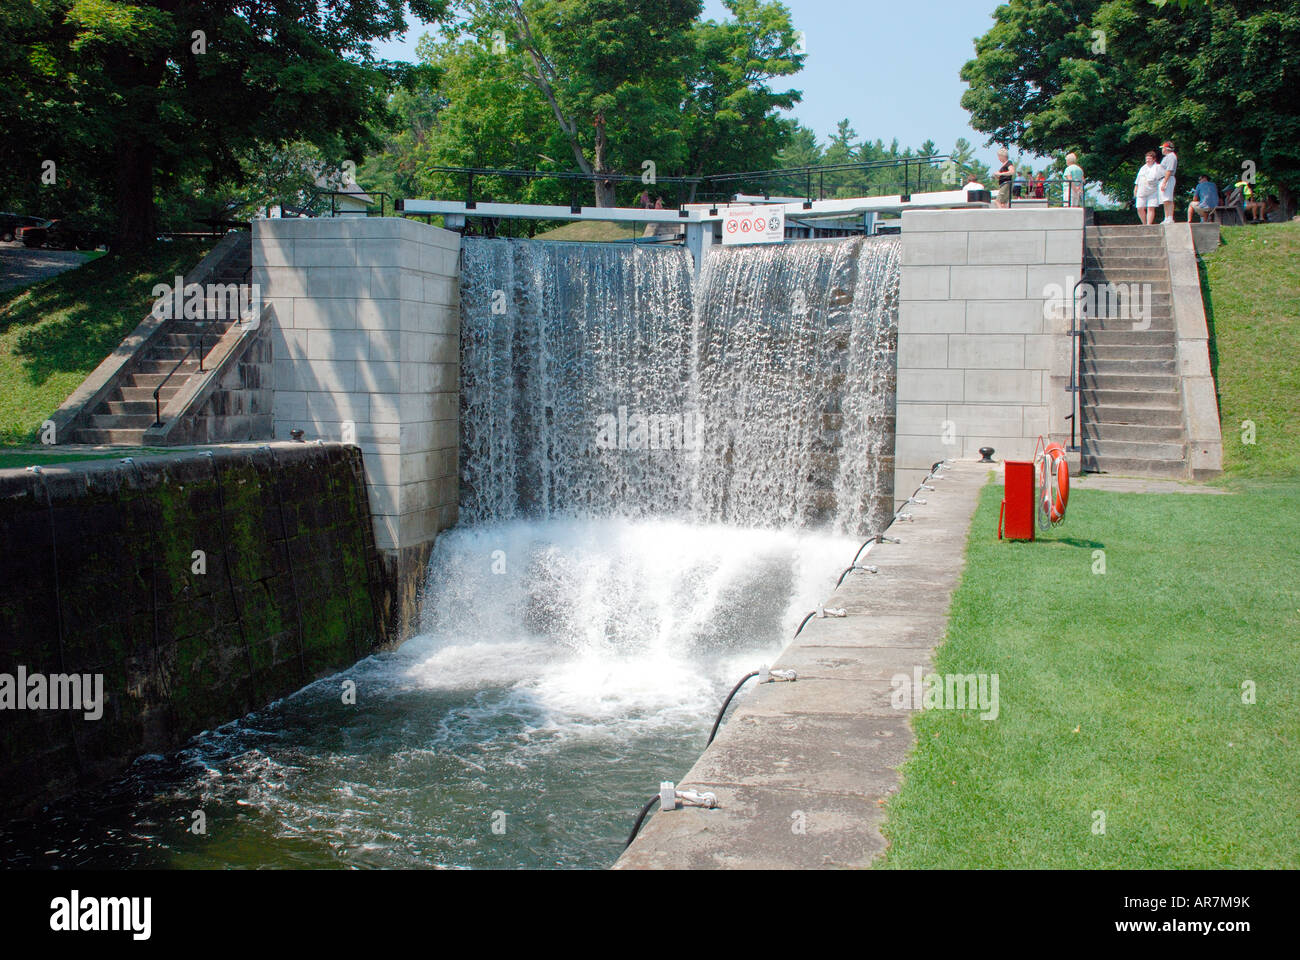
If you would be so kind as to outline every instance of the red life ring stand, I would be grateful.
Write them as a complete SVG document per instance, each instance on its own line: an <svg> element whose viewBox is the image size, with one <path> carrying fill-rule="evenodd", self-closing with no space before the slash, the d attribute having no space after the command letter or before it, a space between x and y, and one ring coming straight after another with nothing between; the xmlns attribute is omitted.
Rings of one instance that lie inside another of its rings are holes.
<svg viewBox="0 0 1300 960"><path fill-rule="evenodd" d="M1067 510L1069 494L1069 466L1066 451L1058 442L1045 443L1040 436L1035 456L1035 474L1039 493L1038 512L1039 527L1045 530L1062 522Z"/></svg>

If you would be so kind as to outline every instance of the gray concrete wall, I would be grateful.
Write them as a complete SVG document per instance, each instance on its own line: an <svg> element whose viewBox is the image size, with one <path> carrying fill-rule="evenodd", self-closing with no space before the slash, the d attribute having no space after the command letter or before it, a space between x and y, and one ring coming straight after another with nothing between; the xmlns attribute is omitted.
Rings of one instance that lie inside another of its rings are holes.
<svg viewBox="0 0 1300 960"><path fill-rule="evenodd" d="M994 446L998 458L1030 458L1039 435L1068 441L1074 400L1068 390L1071 360L1070 313L1050 303L1058 289L1067 301L1081 272L1083 252L1083 213L1082 209L906 211L903 216L903 244L898 343L896 491L911 491L935 460L977 457L980 446Z"/></svg>
<svg viewBox="0 0 1300 960"><path fill-rule="evenodd" d="M385 557L394 586L392 617L398 639L408 631L417 612L416 595L435 535L455 523L458 502L459 384L459 235L402 218L264 219L254 222L253 275L271 309L275 375L274 434L288 440L291 429L303 429L306 439L351 440L363 450L377 545Z"/></svg>

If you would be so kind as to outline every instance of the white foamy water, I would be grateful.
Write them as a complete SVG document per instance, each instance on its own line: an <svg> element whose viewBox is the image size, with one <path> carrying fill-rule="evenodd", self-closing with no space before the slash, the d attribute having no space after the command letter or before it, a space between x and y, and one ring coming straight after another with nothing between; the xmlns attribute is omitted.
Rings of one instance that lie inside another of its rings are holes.
<svg viewBox="0 0 1300 960"><path fill-rule="evenodd" d="M717 707L717 688L776 656L806 611L820 603L857 544L846 538L786 531L752 530L681 522L609 520L498 523L455 530L440 536L430 563L421 634L407 642L398 653L404 681L419 689L454 691L493 689L501 692L491 709L513 708L529 717L530 728L550 734L616 737L661 726L692 725Z"/></svg>

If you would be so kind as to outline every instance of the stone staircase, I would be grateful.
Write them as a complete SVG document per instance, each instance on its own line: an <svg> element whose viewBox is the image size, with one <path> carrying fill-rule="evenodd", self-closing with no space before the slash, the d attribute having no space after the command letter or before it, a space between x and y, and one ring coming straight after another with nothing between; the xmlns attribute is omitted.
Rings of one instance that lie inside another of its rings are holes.
<svg viewBox="0 0 1300 960"><path fill-rule="evenodd" d="M199 372L199 345L205 355L212 350L236 320L169 320L163 333L150 342L134 360L130 369L104 399L87 413L79 417L72 433L72 443L142 445L145 432L156 423L154 392L162 384L158 399L162 409L185 386L191 376ZM205 290L208 284L239 284L248 282L251 268L251 239L245 236L204 281ZM205 302L204 316L216 314L215 303Z"/></svg>
<svg viewBox="0 0 1300 960"><path fill-rule="evenodd" d="M1113 307L1099 306L1084 316L1081 355L1082 467L1085 471L1180 478L1188 475L1187 444L1168 262L1161 226L1089 227L1085 239L1084 282L1095 285L1151 285L1149 326Z"/></svg>

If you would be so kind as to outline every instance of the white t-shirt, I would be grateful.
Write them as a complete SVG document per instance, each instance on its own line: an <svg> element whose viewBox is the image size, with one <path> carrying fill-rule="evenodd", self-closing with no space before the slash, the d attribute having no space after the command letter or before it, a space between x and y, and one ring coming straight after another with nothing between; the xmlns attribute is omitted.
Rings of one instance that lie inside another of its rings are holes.
<svg viewBox="0 0 1300 960"><path fill-rule="evenodd" d="M1148 165L1144 163L1139 169L1135 179L1136 195L1142 197L1153 196L1157 191L1165 172L1163 167L1159 164L1152 164Z"/></svg>

